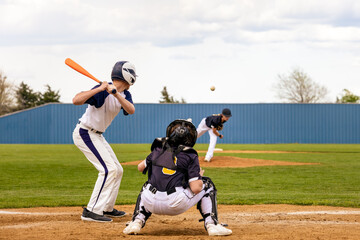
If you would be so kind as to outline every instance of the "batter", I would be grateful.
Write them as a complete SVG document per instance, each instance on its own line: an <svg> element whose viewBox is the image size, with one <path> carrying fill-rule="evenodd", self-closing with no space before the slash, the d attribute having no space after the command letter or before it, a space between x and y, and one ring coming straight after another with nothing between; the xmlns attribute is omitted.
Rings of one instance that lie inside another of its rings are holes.
<svg viewBox="0 0 360 240"><path fill-rule="evenodd" d="M87 207L83 209L81 219L85 221L108 222L112 221L111 217L121 217L125 215L125 212L114 209L115 203L123 174L123 169L114 152L102 134L110 125L113 120L123 108L124 115L135 114L135 108L133 104L132 97L129 91L130 86L134 84L136 80L135 66L129 62L125 61L120 61L114 65L111 76L113 83L103 82L90 90L78 93L73 99L73 104L77 105L88 104L87 109L80 119L73 132L73 139L74 143L84 154L99 172L98 177L89 202L88 201ZM116 93L112 94L112 89L116 89Z"/></svg>
<svg viewBox="0 0 360 240"><path fill-rule="evenodd" d="M146 159L138 165L138 170L144 174L148 173L148 180L143 186L137 200L132 220L122 232L126 234L138 234L152 213L163 215L177 215L186 211L196 204L202 216L207 231L209 235L229 235L233 232L218 223L216 193L216 189L214 184L209 177L203 177L204 171L200 169L197 151L192 148L196 142L197 134L195 126L190 122L186 120L175 120L167 127L166 136L168 137L155 139L151 147L151 152Z"/></svg>

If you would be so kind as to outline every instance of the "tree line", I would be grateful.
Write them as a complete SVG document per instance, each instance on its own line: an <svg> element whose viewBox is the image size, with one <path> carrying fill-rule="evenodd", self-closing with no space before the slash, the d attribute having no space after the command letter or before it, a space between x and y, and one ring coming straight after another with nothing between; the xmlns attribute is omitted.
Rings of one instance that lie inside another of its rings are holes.
<svg viewBox="0 0 360 240"><path fill-rule="evenodd" d="M300 68L296 68L287 74L279 74L277 77L277 81L273 87L277 97L281 100L288 103L313 103L326 102L326 96L328 93L328 89L324 86L320 85L311 79L311 77ZM45 85L46 90L43 92L34 91L30 86L23 82L20 83L19 86L15 86L7 80L7 76L0 70L0 115L1 115L41 105L46 103L59 102L60 98L59 90L53 90L49 85ZM340 95L336 99L335 103L360 103L360 96L356 95L347 89L343 89ZM169 94L166 86L164 86L161 92L161 97L158 103L186 103L185 99L178 100Z"/></svg>
<svg viewBox="0 0 360 240"><path fill-rule="evenodd" d="M1 115L33 107L39 106L46 103L56 102L60 102L60 97L59 90L53 90L49 85L45 85L46 90L43 92L38 92L33 90L30 86L23 82L22 82L17 86L7 80L7 76L2 72L0 70L0 115Z"/></svg>
<svg viewBox="0 0 360 240"><path fill-rule="evenodd" d="M328 93L328 89L324 86L320 85L311 79L311 77L300 68L294 68L290 73L286 74L279 74L277 77L277 82L274 84L273 89L279 99L286 103L313 103L326 102L326 97ZM336 99L335 103L359 103L360 97L356 95L347 89L343 89L340 95ZM164 86L161 92L162 96L159 103L186 103L183 97L181 101L176 100L168 92L166 86Z"/></svg>

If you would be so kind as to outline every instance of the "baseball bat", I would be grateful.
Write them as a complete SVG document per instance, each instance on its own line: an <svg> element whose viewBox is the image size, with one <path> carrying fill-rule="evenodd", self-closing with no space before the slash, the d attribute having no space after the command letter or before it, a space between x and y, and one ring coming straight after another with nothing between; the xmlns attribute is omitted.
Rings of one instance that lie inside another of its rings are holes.
<svg viewBox="0 0 360 240"><path fill-rule="evenodd" d="M71 59L69 58L68 57L65 61L66 66L67 65L78 72L92 79L98 83L101 84L101 81L96 78L85 69L77 63ZM112 92L114 94L116 93L116 89L113 89Z"/></svg>

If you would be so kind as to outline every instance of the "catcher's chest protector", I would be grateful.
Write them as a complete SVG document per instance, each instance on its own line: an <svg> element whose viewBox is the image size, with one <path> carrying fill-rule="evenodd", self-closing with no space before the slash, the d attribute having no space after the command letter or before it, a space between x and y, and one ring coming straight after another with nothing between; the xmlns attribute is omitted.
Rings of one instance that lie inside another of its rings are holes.
<svg viewBox="0 0 360 240"><path fill-rule="evenodd" d="M157 147L162 147L162 151L155 151L153 156L152 157L152 165L163 167L173 170L177 170L176 159L176 155L178 155L181 151L186 152L193 152L197 153L193 148L180 145L176 148L178 149L173 149L167 142L167 138L163 138L161 139L155 139L152 145L152 150L156 148Z"/></svg>
<svg viewBox="0 0 360 240"><path fill-rule="evenodd" d="M176 157L173 152L171 148L171 147L167 148L163 148L162 151L158 151L154 152L154 154L152 158L152 165L163 167L173 170L175 170L177 169L176 162Z"/></svg>

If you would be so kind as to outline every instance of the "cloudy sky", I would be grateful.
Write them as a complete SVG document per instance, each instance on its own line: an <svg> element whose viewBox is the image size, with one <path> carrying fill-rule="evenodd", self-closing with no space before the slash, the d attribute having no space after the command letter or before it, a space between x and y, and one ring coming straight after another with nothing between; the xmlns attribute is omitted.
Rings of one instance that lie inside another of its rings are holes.
<svg viewBox="0 0 360 240"><path fill-rule="evenodd" d="M160 100L162 87L167 86L169 93L177 99L183 98L189 103L261 103L282 102L276 96L273 86L277 82L279 74L286 74L295 68L300 68L319 84L329 88L328 101L333 103L345 87L360 96L360 1L356 0L212 0L134 0L130 1L116 0L0 0L0 70L16 85L23 81L36 91L45 91L45 85L49 84L54 90L60 90L61 102L70 103L72 98L77 92L91 88L96 83L64 65L64 60L69 57L79 63L100 80L110 80L110 75L113 65L120 60L128 60L135 64L139 76L136 83L131 89L135 103L155 103ZM209 91L211 85L217 86L214 92Z"/></svg>

